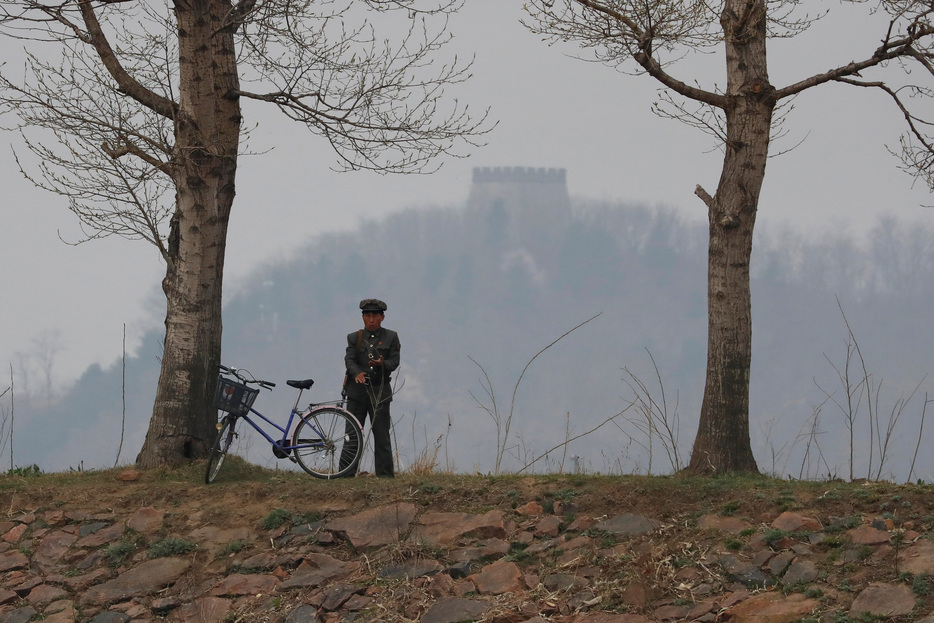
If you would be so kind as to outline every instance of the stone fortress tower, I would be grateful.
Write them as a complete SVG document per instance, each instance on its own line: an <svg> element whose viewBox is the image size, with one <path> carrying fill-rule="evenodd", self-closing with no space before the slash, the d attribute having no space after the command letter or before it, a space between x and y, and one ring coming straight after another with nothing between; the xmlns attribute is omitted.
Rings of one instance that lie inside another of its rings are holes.
<svg viewBox="0 0 934 623"><path fill-rule="evenodd" d="M493 208L500 205L511 214L526 216L534 214L543 217L569 216L570 205L566 182L566 170L562 168L498 167L477 167L473 169L472 182L468 202L468 210L481 210Z"/></svg>
<svg viewBox="0 0 934 623"><path fill-rule="evenodd" d="M468 221L481 222L491 240L514 241L526 240L568 222L571 218L570 202L566 182L566 170L561 168L504 167L475 167L473 171L470 192L468 197L466 215Z"/></svg>

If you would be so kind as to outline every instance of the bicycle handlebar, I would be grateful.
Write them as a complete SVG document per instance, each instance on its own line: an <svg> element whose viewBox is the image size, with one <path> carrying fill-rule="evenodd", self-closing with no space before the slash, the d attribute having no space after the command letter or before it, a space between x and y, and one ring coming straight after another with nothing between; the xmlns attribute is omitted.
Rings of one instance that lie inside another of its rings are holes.
<svg viewBox="0 0 934 623"><path fill-rule="evenodd" d="M242 369L228 367L218 363L218 367L221 372L232 375L245 384L256 384L263 388L271 390L276 384L270 381L255 379L249 371ZM250 377L246 377L244 373L250 374Z"/></svg>

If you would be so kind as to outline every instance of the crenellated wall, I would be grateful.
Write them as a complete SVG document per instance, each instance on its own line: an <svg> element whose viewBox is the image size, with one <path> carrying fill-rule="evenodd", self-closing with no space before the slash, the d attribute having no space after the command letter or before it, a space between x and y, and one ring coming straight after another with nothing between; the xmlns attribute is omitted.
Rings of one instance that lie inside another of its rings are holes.
<svg viewBox="0 0 934 623"><path fill-rule="evenodd" d="M472 180L474 184L479 184L495 182L506 183L521 183L554 184L566 185L566 169L562 168L505 167L474 167Z"/></svg>
<svg viewBox="0 0 934 623"><path fill-rule="evenodd" d="M555 225L571 218L570 205L566 182L566 168L504 167L475 167L473 171L471 188L468 199L468 212L488 223L491 228L496 228L509 238L522 233L515 230L515 222L525 222L525 234L533 234L528 229L528 223L540 222Z"/></svg>

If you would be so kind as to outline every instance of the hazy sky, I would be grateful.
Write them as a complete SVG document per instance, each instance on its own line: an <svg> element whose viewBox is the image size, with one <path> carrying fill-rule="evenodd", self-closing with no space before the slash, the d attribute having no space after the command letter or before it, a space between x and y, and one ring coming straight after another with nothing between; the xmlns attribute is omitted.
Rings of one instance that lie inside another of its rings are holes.
<svg viewBox="0 0 934 623"><path fill-rule="evenodd" d="M226 294L255 266L288 254L320 233L356 227L360 220L415 206L461 204L467 197L473 166L566 167L570 195L667 206L690 218L705 219L706 207L692 194L697 183L714 193L722 159L711 138L679 123L655 117L650 111L657 87L651 79L622 74L609 67L573 59L574 47L548 47L521 25L521 0L467 0L465 8L450 21L459 56L476 55L471 83L451 92L479 113L488 105L499 125L469 158L445 160L440 171L429 176L382 176L370 173L335 173L329 170L335 159L323 141L278 118L273 110L247 106L247 123L260 123L251 141L252 150L273 152L242 159L228 245ZM40 341L56 345L55 375L68 381L92 362L110 363L120 355L125 322L131 349L141 332L161 322L160 281L165 271L154 248L144 243L113 239L72 247L59 241L79 239L76 223L61 198L36 190L17 172L10 149L17 136L3 133L0 154L3 190L0 232L0 260L3 266L3 321L0 326L0 391L8 384L10 362L16 363L19 353L34 354ZM919 207L934 200L901 171L883 146L896 145L901 128L897 112L878 94L841 85L828 85L799 96L786 128L790 134L772 149L773 154L803 141L790 154L770 160L759 208L758 236L788 225L808 236L864 233L880 215L931 219L934 214ZM877 25L866 22L866 6L842 8L839 2L807 1L807 10L832 9L825 21L799 40L774 42L770 48L770 79L779 87L818 71L869 55L882 36ZM689 60L703 87L724 83L719 54ZM672 70L681 80L694 81L690 67ZM3 39L0 54L19 44Z"/></svg>

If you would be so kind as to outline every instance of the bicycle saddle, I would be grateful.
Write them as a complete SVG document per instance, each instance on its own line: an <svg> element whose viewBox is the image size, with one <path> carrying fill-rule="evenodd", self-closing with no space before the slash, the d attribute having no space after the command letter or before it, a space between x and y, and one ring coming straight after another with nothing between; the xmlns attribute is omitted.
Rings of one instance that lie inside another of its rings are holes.
<svg viewBox="0 0 934 623"><path fill-rule="evenodd" d="M306 390L311 388L314 382L312 379L306 379L304 380L287 380L287 385L291 387L299 389Z"/></svg>

